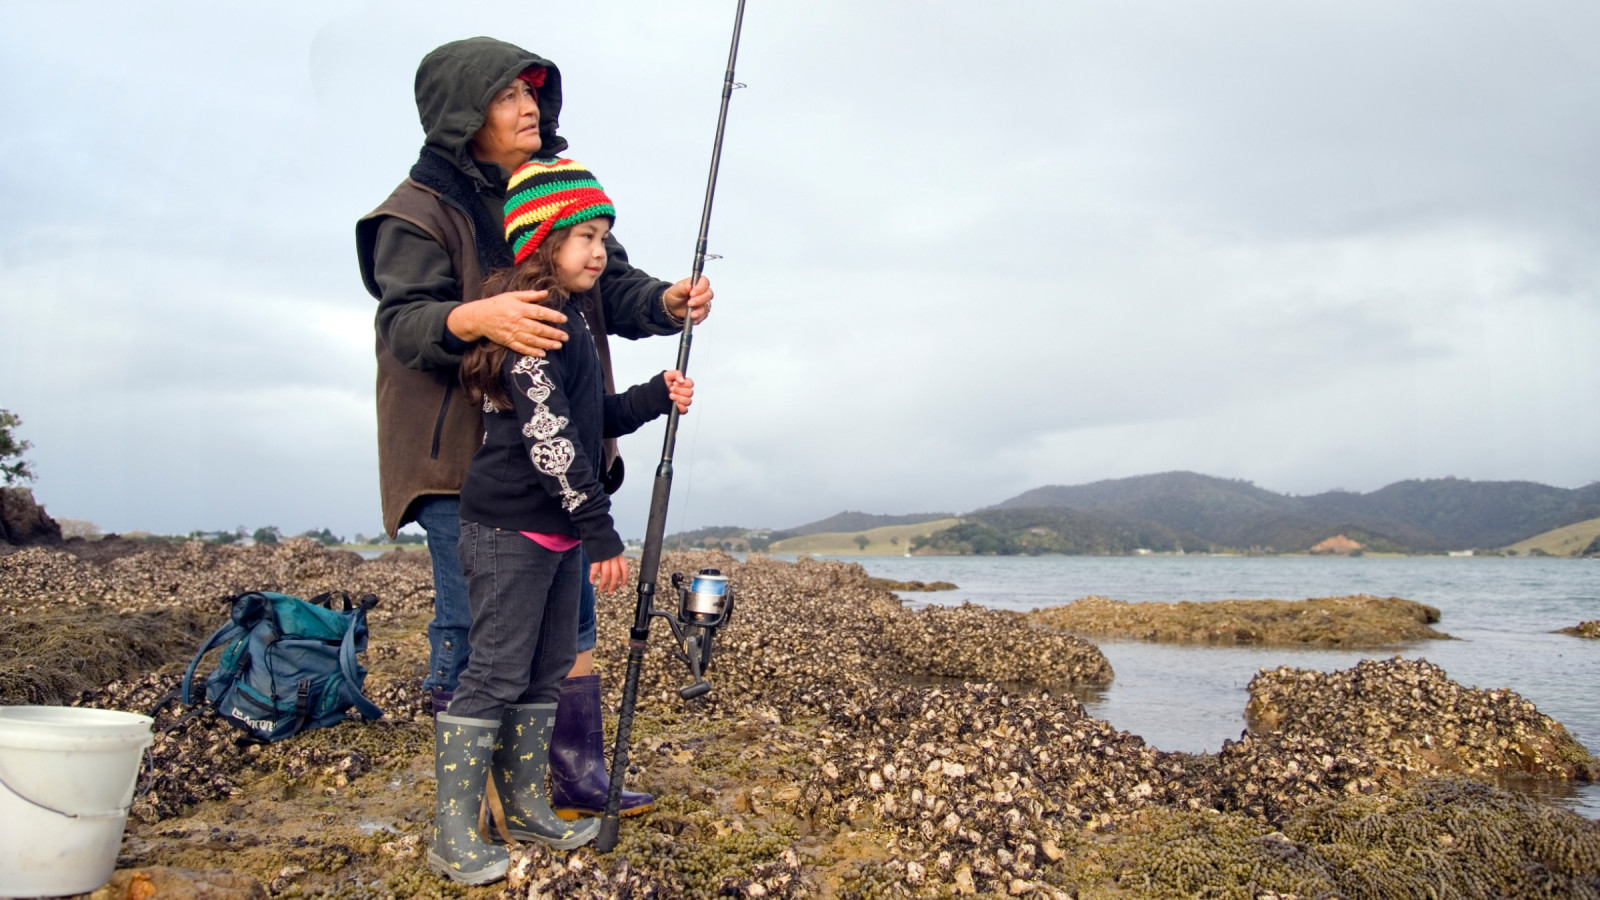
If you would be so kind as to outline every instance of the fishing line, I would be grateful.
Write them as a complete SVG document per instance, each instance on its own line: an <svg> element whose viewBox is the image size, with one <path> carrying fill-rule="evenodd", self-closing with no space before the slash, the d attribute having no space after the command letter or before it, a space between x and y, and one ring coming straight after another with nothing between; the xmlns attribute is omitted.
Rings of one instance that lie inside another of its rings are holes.
<svg viewBox="0 0 1600 900"><path fill-rule="evenodd" d="M725 577L714 570L702 570L687 585L678 573L671 578L680 600L677 615L655 609L654 602L673 474L673 459L680 417L675 403L668 413L661 459L656 472L646 535L639 565L635 619L629 631L629 649L605 809L595 847L601 853L610 852L617 844L622 787L628 767L629 745L641 670L652 618L665 618L677 643L674 654L688 666L695 681L678 692L685 701L705 694L712 687L703 674L710 661L715 629L726 623L734 602ZM707 256L706 245L729 103L733 90L744 87L733 79L746 0L738 0L690 281L690 293L699 282ZM686 309L675 369L686 376L695 318Z"/></svg>
<svg viewBox="0 0 1600 900"><path fill-rule="evenodd" d="M697 457L698 437L704 418L703 412L692 420L693 424L689 438L689 445L688 462L686 467L683 500L678 516L680 534L684 533L686 520L693 504L693 484L695 467L694 461Z"/></svg>

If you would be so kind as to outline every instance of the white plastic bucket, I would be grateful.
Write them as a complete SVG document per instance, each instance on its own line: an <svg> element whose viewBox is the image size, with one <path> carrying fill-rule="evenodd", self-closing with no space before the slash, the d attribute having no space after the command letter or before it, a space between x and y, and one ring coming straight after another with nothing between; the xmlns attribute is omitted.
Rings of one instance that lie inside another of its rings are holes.
<svg viewBox="0 0 1600 900"><path fill-rule="evenodd" d="M0 706L0 897L53 896L91 892L107 883L114 871L128 811L136 786L142 751L152 743L151 717L113 710L41 706Z"/></svg>

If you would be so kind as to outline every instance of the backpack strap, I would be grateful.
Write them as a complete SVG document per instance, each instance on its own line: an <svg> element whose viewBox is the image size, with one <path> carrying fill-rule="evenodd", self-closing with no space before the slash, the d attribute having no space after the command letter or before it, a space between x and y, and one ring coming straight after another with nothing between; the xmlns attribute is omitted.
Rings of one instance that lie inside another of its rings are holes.
<svg viewBox="0 0 1600 900"><path fill-rule="evenodd" d="M311 679L303 679L297 684L296 701L296 716L292 728L280 737L288 737L303 731L310 721L311 715L310 693Z"/></svg>
<svg viewBox="0 0 1600 900"><path fill-rule="evenodd" d="M181 697L184 704L192 704L192 680L199 663L204 655L211 650L228 642L246 633L246 630L231 619L216 630L195 655L187 667L181 686Z"/></svg>
<svg viewBox="0 0 1600 900"><path fill-rule="evenodd" d="M373 720L380 718L383 714L382 710L362 693L361 687L362 681L357 671L356 634L359 628L365 625L367 611L378 604L378 597L369 593L361 598L357 609L352 615L340 648L340 666L353 703L364 719Z"/></svg>
<svg viewBox="0 0 1600 900"><path fill-rule="evenodd" d="M175 687L162 695L151 708L144 713L154 720L162 710L168 705L179 698L181 694L181 688ZM162 730L170 730L170 727Z"/></svg>
<svg viewBox="0 0 1600 900"><path fill-rule="evenodd" d="M333 600L342 598L343 606L343 611L347 612L354 608L348 592L344 591L327 591L310 598L306 602L321 606L326 609L333 610Z"/></svg>

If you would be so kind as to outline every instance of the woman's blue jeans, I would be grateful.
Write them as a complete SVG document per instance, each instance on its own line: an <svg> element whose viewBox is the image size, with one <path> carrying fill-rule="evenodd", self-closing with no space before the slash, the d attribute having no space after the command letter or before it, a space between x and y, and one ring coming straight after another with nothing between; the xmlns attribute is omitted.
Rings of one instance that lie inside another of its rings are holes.
<svg viewBox="0 0 1600 900"><path fill-rule="evenodd" d="M434 616L428 627L430 650L428 674L423 683L424 690L454 691L461 673L466 668L470 655L468 637L471 621L466 582L458 555L460 535L459 499L457 495L437 495L422 500L417 507L416 521L425 530L432 563L434 587Z"/></svg>

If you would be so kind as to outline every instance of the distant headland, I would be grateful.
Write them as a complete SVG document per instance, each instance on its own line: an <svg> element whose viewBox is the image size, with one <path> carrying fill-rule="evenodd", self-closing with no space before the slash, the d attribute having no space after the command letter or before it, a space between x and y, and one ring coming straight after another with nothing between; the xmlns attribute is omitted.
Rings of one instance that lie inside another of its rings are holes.
<svg viewBox="0 0 1600 900"><path fill-rule="evenodd" d="M718 526L669 535L668 547L840 555L987 555L1324 554L1328 555L1415 554L1600 557L1600 481L1574 490L1523 481L1495 482L1451 478L1401 481L1369 493L1333 491L1307 496L1279 494L1243 481L1186 472L1170 472L1069 486L1045 485L972 512L889 515L848 512L789 529Z"/></svg>

